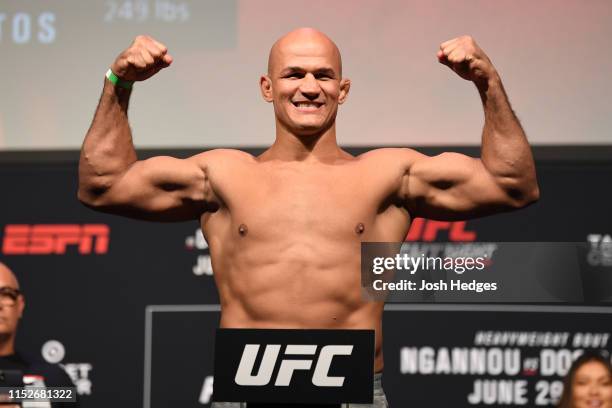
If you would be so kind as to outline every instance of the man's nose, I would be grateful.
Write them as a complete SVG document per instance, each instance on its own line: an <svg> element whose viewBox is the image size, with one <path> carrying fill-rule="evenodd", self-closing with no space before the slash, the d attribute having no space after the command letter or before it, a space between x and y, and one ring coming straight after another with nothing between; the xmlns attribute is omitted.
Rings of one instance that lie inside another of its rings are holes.
<svg viewBox="0 0 612 408"><path fill-rule="evenodd" d="M302 94L310 99L315 98L319 95L320 91L320 87L318 82L313 74L309 73L304 76L301 84L299 89Z"/></svg>
<svg viewBox="0 0 612 408"><path fill-rule="evenodd" d="M600 391L600 386L597 384L592 384L589 388L589 395L592 396L598 396L601 390Z"/></svg>

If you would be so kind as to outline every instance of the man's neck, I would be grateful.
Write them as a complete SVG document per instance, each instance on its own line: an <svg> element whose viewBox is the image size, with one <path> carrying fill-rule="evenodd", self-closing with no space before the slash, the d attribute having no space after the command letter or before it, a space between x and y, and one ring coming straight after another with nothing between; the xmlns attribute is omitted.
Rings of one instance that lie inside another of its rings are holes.
<svg viewBox="0 0 612 408"><path fill-rule="evenodd" d="M12 334L0 334L0 357L11 355L15 353L14 344L15 338L14 334L10 333Z"/></svg>
<svg viewBox="0 0 612 408"><path fill-rule="evenodd" d="M338 146L336 139L335 124L319 134L303 135L297 135L285 129L277 122L276 138L274 143L262 156L262 158L273 159L285 161L300 161L305 162L310 161L329 162L347 154Z"/></svg>

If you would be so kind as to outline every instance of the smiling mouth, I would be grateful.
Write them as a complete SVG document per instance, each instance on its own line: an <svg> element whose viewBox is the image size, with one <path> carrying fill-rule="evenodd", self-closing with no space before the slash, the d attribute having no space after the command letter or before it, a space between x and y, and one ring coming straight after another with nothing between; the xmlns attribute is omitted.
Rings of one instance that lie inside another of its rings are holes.
<svg viewBox="0 0 612 408"><path fill-rule="evenodd" d="M301 101L299 102L292 102L293 106L295 106L298 110L305 111L314 111L321 107L324 104L319 102L305 101Z"/></svg>

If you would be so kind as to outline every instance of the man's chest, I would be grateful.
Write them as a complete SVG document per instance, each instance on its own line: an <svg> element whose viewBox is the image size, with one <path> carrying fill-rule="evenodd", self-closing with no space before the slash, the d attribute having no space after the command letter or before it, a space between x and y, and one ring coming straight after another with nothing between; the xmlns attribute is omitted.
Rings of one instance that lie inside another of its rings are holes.
<svg viewBox="0 0 612 408"><path fill-rule="evenodd" d="M249 235L288 234L295 233L301 235L307 232L316 235L325 235L330 238L344 238L352 236L362 236L375 222L377 216L391 200L393 189L389 182L386 186L375 174L366 174L356 166L341 168L254 168L231 177L234 181L220 186L219 193L233 225L247 229Z"/></svg>

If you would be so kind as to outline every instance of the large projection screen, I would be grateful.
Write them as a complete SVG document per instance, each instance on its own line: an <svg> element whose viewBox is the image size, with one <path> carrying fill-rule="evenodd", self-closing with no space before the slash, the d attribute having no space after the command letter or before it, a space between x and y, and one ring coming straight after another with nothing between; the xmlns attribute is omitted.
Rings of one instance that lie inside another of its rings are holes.
<svg viewBox="0 0 612 408"><path fill-rule="evenodd" d="M352 79L351 95L338 114L338 142L344 146L389 145L399 146L478 145L483 121L480 98L472 84L459 78L435 59L439 43L462 34L471 34L497 66L514 108L533 144L595 145L612 143L612 55L609 48L612 35L612 2L605 0L523 0L419 1L313 0L306 2L271 0L71 0L3 0L0 4L0 150L74 149L80 146L92 118L103 83L103 75L117 54L129 45L136 34L149 34L167 45L175 63L146 82L136 84L129 111L136 147L147 148L238 146L266 146L274 142L274 109L259 96L258 80L265 71L268 51L275 39L298 26L312 26L325 32L339 45L343 56L345 76Z"/></svg>

